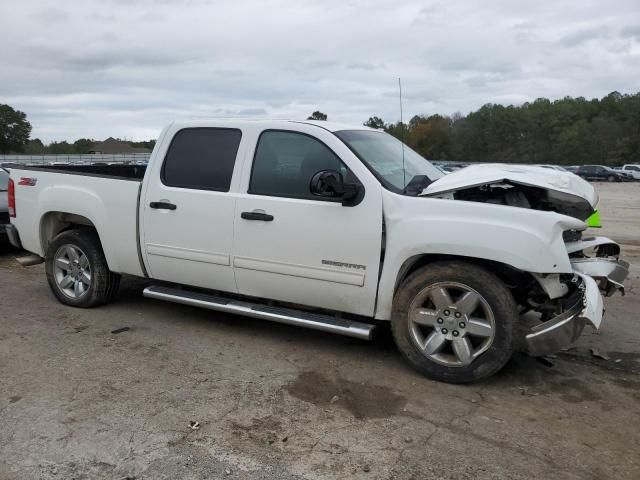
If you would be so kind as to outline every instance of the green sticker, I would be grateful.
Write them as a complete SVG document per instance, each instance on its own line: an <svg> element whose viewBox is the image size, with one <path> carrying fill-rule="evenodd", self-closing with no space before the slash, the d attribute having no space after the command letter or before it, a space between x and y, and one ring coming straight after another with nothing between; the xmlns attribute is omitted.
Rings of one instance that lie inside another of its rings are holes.
<svg viewBox="0 0 640 480"><path fill-rule="evenodd" d="M601 224L600 215L599 211L595 210L593 214L586 220L588 227L595 228L601 228Z"/></svg>

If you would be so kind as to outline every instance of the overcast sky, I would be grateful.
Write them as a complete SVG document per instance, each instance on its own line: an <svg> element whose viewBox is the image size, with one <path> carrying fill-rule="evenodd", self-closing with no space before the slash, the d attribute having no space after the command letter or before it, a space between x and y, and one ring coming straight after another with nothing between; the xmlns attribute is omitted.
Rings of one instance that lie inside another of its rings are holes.
<svg viewBox="0 0 640 480"><path fill-rule="evenodd" d="M234 116L252 116L301 119L319 108L333 120L360 124L373 114L389 122L399 119L397 77L402 77L406 120L417 113L466 113L486 103L518 104L540 97L559 98L565 96L601 97L614 90L629 94L640 91L640 0L515 1L309 0L284 1L276 0L63 0L4 0L0 17L0 101L26 112L33 126L32 136L48 141L115 136L137 139L155 138L163 125L175 119Z"/></svg>

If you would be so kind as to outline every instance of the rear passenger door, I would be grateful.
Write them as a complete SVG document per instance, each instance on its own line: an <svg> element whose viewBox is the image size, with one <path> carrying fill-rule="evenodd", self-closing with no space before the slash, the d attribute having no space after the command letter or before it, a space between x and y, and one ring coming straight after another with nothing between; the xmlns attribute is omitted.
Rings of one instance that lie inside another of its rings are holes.
<svg viewBox="0 0 640 480"><path fill-rule="evenodd" d="M141 244L150 276L156 279L235 293L236 289L231 259L233 234L233 220L236 198L230 191L233 183L236 159L241 151L242 130L231 128L199 128L183 128L176 131L163 157L156 160L147 174L146 189L141 200L142 230ZM162 146L158 155L162 155ZM171 138L171 131L166 135Z"/></svg>

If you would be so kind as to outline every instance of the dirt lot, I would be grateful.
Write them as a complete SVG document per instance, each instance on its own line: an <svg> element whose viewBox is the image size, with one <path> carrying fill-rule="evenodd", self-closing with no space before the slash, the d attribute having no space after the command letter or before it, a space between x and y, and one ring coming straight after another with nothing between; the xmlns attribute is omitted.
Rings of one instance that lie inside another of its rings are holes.
<svg viewBox="0 0 640 480"><path fill-rule="evenodd" d="M145 299L141 295L143 281L127 279L115 304L92 310L77 310L58 304L48 290L41 265L23 269L13 259L15 252L0 254L0 479L46 478L227 479L455 478L640 479L640 297L640 183L636 184L599 185L605 233L626 242L627 259L633 263L626 296L608 299L606 320L600 334L585 333L575 349L559 354L551 366L518 354L504 371L488 381L464 387L441 384L420 377L402 362L387 332L371 343ZM592 356L590 348L595 347L609 360ZM189 429L189 421L201 422L198 430ZM112 330L127 326L130 330L114 335Z"/></svg>

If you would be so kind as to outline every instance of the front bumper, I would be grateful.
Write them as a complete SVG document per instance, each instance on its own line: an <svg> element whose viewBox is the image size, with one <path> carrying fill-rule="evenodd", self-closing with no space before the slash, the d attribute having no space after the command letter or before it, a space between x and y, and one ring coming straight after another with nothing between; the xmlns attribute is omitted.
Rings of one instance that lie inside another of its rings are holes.
<svg viewBox="0 0 640 480"><path fill-rule="evenodd" d="M604 311L603 302L603 295L610 296L619 290L624 294L624 283L629 271L629 264L619 258L619 247L608 239L593 239L590 246L598 247L607 245L613 254L608 256L600 256L590 257L586 256L570 258L575 275L573 281L576 285L571 295L563 301L564 308L560 314L530 329L525 338L527 352L532 355L539 356L550 354L570 345L576 341L588 323L598 330L602 321Z"/></svg>
<svg viewBox="0 0 640 480"><path fill-rule="evenodd" d="M567 307L563 312L553 318L533 327L525 337L527 353L534 356L541 356L554 353L576 341L581 334L586 324L589 323L597 329L601 323L604 311L602 296L594 279L581 273L576 273L575 280L577 284L577 288L571 297Z"/></svg>
<svg viewBox="0 0 640 480"><path fill-rule="evenodd" d="M602 293L607 296L611 296L619 289L624 296L624 287L623 283L629 273L629 264L620 258L621 254L619 245L606 237L593 237L574 242L566 243L568 253L573 255L570 259L574 271L588 275L596 280Z"/></svg>
<svg viewBox="0 0 640 480"><path fill-rule="evenodd" d="M580 258L572 260L571 263L575 271L589 276L597 280L600 289L604 295L609 296L619 290L624 296L624 285L623 283L627 276L629 271L629 263L619 259L608 257L592 257L590 258Z"/></svg>

